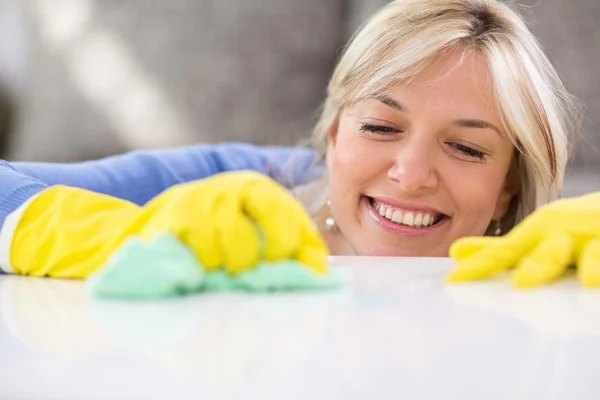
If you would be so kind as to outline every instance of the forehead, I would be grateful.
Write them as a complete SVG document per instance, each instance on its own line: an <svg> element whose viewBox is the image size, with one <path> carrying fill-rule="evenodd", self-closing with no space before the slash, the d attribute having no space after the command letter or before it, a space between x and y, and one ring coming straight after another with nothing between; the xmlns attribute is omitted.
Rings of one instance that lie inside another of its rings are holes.
<svg viewBox="0 0 600 400"><path fill-rule="evenodd" d="M497 112L491 76L484 57L474 52L465 52L461 50L454 51L432 57L421 71L416 74L409 80L396 85L388 94L399 101L409 112L411 108L421 108L426 105L458 112L476 114L485 114L491 119Z"/></svg>

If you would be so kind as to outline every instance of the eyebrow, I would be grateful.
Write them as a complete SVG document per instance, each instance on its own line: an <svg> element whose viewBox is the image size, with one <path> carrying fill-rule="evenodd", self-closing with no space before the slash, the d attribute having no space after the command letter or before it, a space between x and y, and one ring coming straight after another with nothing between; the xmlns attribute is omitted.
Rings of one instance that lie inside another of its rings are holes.
<svg viewBox="0 0 600 400"><path fill-rule="evenodd" d="M486 129L490 129L494 131L502 137L501 132L495 125L489 122L483 120L475 119L460 119L453 122L453 124L460 127L473 128Z"/></svg>
<svg viewBox="0 0 600 400"><path fill-rule="evenodd" d="M404 109L398 102L391 98L385 95L380 95L376 98L384 104L391 107L401 111L404 111Z"/></svg>
<svg viewBox="0 0 600 400"><path fill-rule="evenodd" d="M483 120L477 119L458 119L453 122L453 125L461 127L472 128L486 129L490 129L494 131L502 137L500 129L493 124L489 122ZM385 95L381 95L376 97L379 101L388 106L400 111L406 111L404 107L399 103L393 99Z"/></svg>

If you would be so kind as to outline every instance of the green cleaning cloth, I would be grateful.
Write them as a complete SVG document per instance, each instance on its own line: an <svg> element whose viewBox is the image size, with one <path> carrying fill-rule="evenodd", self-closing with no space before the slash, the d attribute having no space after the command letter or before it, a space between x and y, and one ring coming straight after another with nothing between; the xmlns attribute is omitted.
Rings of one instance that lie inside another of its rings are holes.
<svg viewBox="0 0 600 400"><path fill-rule="evenodd" d="M193 253L177 239L172 235L160 234L147 243L136 237L129 237L120 249L111 256L105 266L97 271L88 278L88 285L93 295L97 297L130 297L145 298L166 297L180 295L196 290L203 284L204 270L200 268Z"/></svg>
<svg viewBox="0 0 600 400"><path fill-rule="evenodd" d="M122 247L110 257L106 265L88 278L89 289L93 297L132 298L147 299L179 296L202 291L285 291L336 288L344 285L349 277L340 270L330 270L327 275L319 275L295 260L282 260L274 262L261 261L253 268L234 276L221 269L206 273L198 260L188 247L172 235L165 233L156 236L153 240L145 242L135 237L128 238Z"/></svg>

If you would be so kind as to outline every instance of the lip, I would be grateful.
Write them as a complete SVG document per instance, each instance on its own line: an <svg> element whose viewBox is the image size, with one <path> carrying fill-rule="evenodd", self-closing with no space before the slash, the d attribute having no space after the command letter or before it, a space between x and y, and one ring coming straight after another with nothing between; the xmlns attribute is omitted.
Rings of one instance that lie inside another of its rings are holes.
<svg viewBox="0 0 600 400"><path fill-rule="evenodd" d="M444 227L450 218L445 216L437 223L428 227L416 228L403 225L397 224L383 217L379 213L371 204L368 197L363 196L361 201L367 208L371 217L379 226L388 231L395 234L405 236L423 236L435 232ZM432 209L413 208L406 208L404 209L417 211L425 210L433 212L439 212ZM395 204L400 204L402 203L395 202ZM402 208L402 206L397 206L398 208Z"/></svg>
<svg viewBox="0 0 600 400"><path fill-rule="evenodd" d="M368 196L373 198L376 202L391 206L402 210L415 211L425 212L446 215L442 212L434 208L427 206L423 206L412 204L400 202L394 199L386 197L376 197Z"/></svg>

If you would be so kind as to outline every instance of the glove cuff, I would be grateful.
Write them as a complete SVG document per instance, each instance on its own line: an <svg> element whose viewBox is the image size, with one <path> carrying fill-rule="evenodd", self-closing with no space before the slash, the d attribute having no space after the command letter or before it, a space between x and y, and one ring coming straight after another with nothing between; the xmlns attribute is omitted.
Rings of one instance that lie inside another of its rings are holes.
<svg viewBox="0 0 600 400"><path fill-rule="evenodd" d="M0 271L7 273L15 273L11 260L11 251L14 235L23 215L31 203L45 191L42 191L32 196L13 211L7 215L0 230Z"/></svg>

